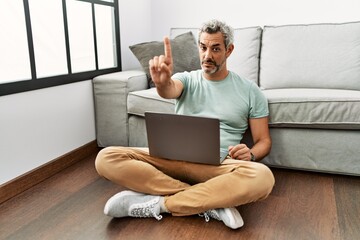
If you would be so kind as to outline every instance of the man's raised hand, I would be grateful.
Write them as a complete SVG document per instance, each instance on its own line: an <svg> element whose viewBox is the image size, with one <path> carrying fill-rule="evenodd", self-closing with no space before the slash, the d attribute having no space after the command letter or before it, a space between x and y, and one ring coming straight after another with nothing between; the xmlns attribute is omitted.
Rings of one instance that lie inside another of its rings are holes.
<svg viewBox="0 0 360 240"><path fill-rule="evenodd" d="M173 62L171 48L170 41L168 37L164 37L164 49L165 55L156 56L152 59L149 62L149 67L152 80L155 84L155 85L160 87L162 85L164 86L168 84L170 80L172 74L173 68Z"/></svg>

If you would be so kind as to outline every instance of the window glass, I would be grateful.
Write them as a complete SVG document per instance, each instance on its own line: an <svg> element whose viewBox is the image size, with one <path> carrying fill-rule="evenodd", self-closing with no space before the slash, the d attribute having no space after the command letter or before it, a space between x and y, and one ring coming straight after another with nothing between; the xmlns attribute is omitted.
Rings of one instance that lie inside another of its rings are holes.
<svg viewBox="0 0 360 240"><path fill-rule="evenodd" d="M119 51L119 29L115 27L119 25L118 6L118 0L0 0L0 28L1 32L0 43L0 96L28 91L81 81L88 80L101 74L121 71L121 63Z"/></svg>
<svg viewBox="0 0 360 240"><path fill-rule="evenodd" d="M1 31L0 44L0 84L3 83L31 79L31 71L28 46L26 26L24 10L23 4L23 0L0 0L0 27Z"/></svg>
<svg viewBox="0 0 360 240"><path fill-rule="evenodd" d="M56 0L46 1L42 0L29 0L29 4L33 37L34 51L35 57L36 73L38 78L66 74L68 73L67 64L65 39L63 14L62 7L62 0Z"/></svg>
<svg viewBox="0 0 360 240"><path fill-rule="evenodd" d="M71 0L67 0L66 3L67 7L68 27L69 34L70 52L72 72L73 73L95 70L96 68L95 57L93 28L92 13L92 8L90 3L81 1Z"/></svg>
<svg viewBox="0 0 360 240"><path fill-rule="evenodd" d="M114 16L114 8L109 6L101 5L95 5L96 32L97 41L98 61L99 69L111 68L117 66L116 46Z"/></svg>

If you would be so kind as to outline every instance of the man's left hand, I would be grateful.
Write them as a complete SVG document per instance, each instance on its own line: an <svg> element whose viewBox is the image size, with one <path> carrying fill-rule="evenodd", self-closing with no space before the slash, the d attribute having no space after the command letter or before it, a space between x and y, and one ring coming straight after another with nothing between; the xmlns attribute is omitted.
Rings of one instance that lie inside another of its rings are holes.
<svg viewBox="0 0 360 240"><path fill-rule="evenodd" d="M244 160L249 161L251 160L251 155L250 150L247 146L246 144L239 144L237 145L228 147L229 155L232 159Z"/></svg>

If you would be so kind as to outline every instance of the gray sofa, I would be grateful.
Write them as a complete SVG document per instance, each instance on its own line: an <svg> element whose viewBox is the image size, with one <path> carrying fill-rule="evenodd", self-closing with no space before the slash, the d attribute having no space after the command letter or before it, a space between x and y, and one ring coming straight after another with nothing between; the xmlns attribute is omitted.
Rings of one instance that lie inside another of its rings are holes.
<svg viewBox="0 0 360 240"><path fill-rule="evenodd" d="M229 69L257 83L268 99L270 112L270 130L273 143L271 152L262 162L270 166L360 176L360 22L353 23L270 26L235 29L235 50L228 60ZM97 140L100 147L113 145L132 146L147 146L144 111L174 112L174 101L160 98L154 88L149 88L148 78L144 70L131 70L99 76L93 79L95 99ZM196 29L177 29L171 29L171 38L191 30L197 38ZM248 133L243 140L247 143L252 144Z"/></svg>

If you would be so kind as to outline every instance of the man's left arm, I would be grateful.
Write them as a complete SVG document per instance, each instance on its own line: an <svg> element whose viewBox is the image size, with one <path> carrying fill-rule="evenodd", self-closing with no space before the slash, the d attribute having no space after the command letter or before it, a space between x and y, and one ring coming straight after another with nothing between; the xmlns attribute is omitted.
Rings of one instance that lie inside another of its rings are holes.
<svg viewBox="0 0 360 240"><path fill-rule="evenodd" d="M262 118L251 118L249 119L249 123L251 131L254 144L250 151L254 156L257 162L258 161L262 159L267 155L268 155L271 149L271 143L272 145L268 124L268 117L264 117Z"/></svg>
<svg viewBox="0 0 360 240"><path fill-rule="evenodd" d="M229 146L229 153L230 157L234 159L238 159L250 161L258 161L262 159L270 152L271 146L271 139L268 125L269 119L268 115L269 115L268 103L266 98L256 84L253 84L251 90L250 98L250 102L249 123L249 127L252 133L253 145L251 149L245 144L241 143L235 146Z"/></svg>
<svg viewBox="0 0 360 240"><path fill-rule="evenodd" d="M245 144L241 143L237 145L233 146L229 146L229 156L234 159L250 161L255 157L255 161L258 161L265 157L270 151L271 147L271 139L268 126L268 117L264 117L262 118L250 118L249 123L251 131L254 144L251 149Z"/></svg>

